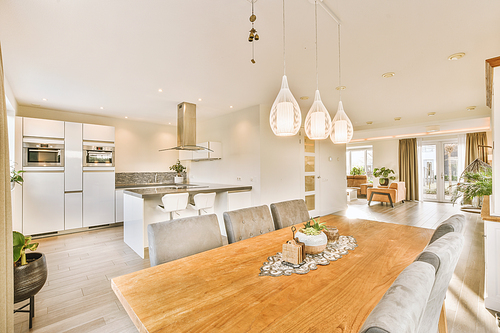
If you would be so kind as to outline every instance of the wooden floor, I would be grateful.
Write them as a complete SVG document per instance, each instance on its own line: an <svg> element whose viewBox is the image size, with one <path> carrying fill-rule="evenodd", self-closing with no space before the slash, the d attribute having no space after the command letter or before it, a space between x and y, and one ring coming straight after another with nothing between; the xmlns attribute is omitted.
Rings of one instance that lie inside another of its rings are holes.
<svg viewBox="0 0 500 333"><path fill-rule="evenodd" d="M36 240L40 243L39 251L46 254L49 271L49 276L46 284L36 297L35 315L32 332L138 332L111 290L110 280L114 277L149 267L149 259L143 260L123 242L123 227L115 227ZM478 214L464 213L467 217L467 224L465 232L465 246L449 288L446 302L449 333L481 333L498 332L493 315L484 308L483 296L484 284L484 259L483 224ZM398 204L393 208L374 203L368 208L366 200L358 199L350 204L348 210L337 213L349 217L404 224L434 229L441 221L459 211L458 207L448 204L407 202L403 204ZM28 332L28 314L18 312L15 316L15 333Z"/></svg>

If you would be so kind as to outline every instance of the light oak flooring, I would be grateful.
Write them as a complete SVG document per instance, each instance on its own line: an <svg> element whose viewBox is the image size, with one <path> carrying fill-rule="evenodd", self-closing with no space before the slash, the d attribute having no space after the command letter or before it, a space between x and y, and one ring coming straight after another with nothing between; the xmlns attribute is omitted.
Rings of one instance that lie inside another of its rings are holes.
<svg viewBox="0 0 500 333"><path fill-rule="evenodd" d="M149 260L140 258L123 241L123 227L115 227L86 232L39 239L39 251L46 254L49 271L49 276L46 284L36 297L35 315L32 332L137 332L134 326L112 291L110 285L111 278L149 267ZM450 286L446 301L449 333L481 333L498 332L493 315L484 308L483 298L484 282L484 259L483 224L478 214L465 213L467 220L465 235L466 243ZM393 208L374 203L368 208L366 200L358 199L350 204L348 209L337 214L352 217L431 228L435 228L441 221L460 210L450 204L406 202ZM28 332L28 314L18 312L15 316L15 333Z"/></svg>

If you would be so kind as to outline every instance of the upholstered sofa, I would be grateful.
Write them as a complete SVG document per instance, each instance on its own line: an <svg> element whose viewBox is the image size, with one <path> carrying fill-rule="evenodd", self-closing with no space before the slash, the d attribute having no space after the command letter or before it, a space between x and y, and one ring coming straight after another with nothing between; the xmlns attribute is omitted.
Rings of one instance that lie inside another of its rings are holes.
<svg viewBox="0 0 500 333"><path fill-rule="evenodd" d="M348 175L347 178L347 188L356 189L358 195L364 195L368 194L365 191L365 187L363 187L363 192L362 189L361 184L363 184L367 183L367 176L365 175Z"/></svg>
<svg viewBox="0 0 500 333"><path fill-rule="evenodd" d="M372 201L385 202L389 203L390 201L388 195L373 194L373 197L371 197L372 192L381 193L389 193L393 204L400 202L404 202L406 199L406 191L405 182L395 182L391 183L389 187L383 187L367 188L367 199L371 202Z"/></svg>

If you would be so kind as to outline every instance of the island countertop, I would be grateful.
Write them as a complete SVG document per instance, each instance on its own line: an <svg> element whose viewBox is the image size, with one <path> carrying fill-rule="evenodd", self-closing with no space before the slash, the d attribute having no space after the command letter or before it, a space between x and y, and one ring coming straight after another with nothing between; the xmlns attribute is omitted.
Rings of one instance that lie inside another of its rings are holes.
<svg viewBox="0 0 500 333"><path fill-rule="evenodd" d="M248 191L252 190L252 186L248 185L231 185L221 184L199 183L192 184L185 184L169 185L153 187L147 187L130 189L126 189L123 193L137 197L142 198L148 197L159 196L166 194L177 193L186 193L184 192L193 193L223 192L242 191ZM176 187L184 187L186 188L175 188Z"/></svg>

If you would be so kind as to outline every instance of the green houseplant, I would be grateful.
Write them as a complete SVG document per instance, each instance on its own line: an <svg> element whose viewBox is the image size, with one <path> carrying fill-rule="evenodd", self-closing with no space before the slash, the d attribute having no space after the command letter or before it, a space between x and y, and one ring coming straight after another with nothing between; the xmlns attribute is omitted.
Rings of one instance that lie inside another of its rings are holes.
<svg viewBox="0 0 500 333"><path fill-rule="evenodd" d="M44 254L35 252L26 253L26 250L34 251L38 248L38 243L31 243L31 237L26 237L21 233L14 231L13 236L14 283L14 304L28 299L31 301L15 311L19 311L29 305L30 309L29 328L32 328L32 318L35 314L32 310L34 306L34 297L41 289L46 282L48 271L47 272L46 258Z"/></svg>
<svg viewBox="0 0 500 333"><path fill-rule="evenodd" d="M14 167L12 167L11 170L10 179L11 185L11 189L14 189L16 183L22 186L22 184L24 181L23 176L22 178L22 173L26 172L23 170L16 171Z"/></svg>
<svg viewBox="0 0 500 333"><path fill-rule="evenodd" d="M465 172L463 176L463 182L458 182L454 189L451 200L454 205L460 197L464 200L472 200L473 204L475 198L478 198L476 206L481 207L481 199L486 195L492 195L492 169L485 169L487 170L476 172Z"/></svg>
<svg viewBox="0 0 500 333"><path fill-rule="evenodd" d="M386 186L389 184L389 180L395 180L396 178L395 176L391 176L391 174L393 175L395 174L394 170L383 167L381 168L375 168L373 172L374 177L380 178L379 179L379 184L382 186Z"/></svg>
<svg viewBox="0 0 500 333"><path fill-rule="evenodd" d="M325 250L328 240L326 234L321 231L327 228L323 223L319 223L319 218L315 219L311 218L312 219L304 223L304 227L300 229L296 236L299 242L305 243L305 252L309 254L316 254L320 253Z"/></svg>
<svg viewBox="0 0 500 333"><path fill-rule="evenodd" d="M183 173L186 169L186 167L182 165L179 159L178 159L176 163L177 164L171 165L169 169L176 172L177 174L177 175L174 180L176 184L177 183L181 183L183 182L182 171Z"/></svg>
<svg viewBox="0 0 500 333"><path fill-rule="evenodd" d="M353 167L350 172L351 175L364 175L365 173L364 167Z"/></svg>

